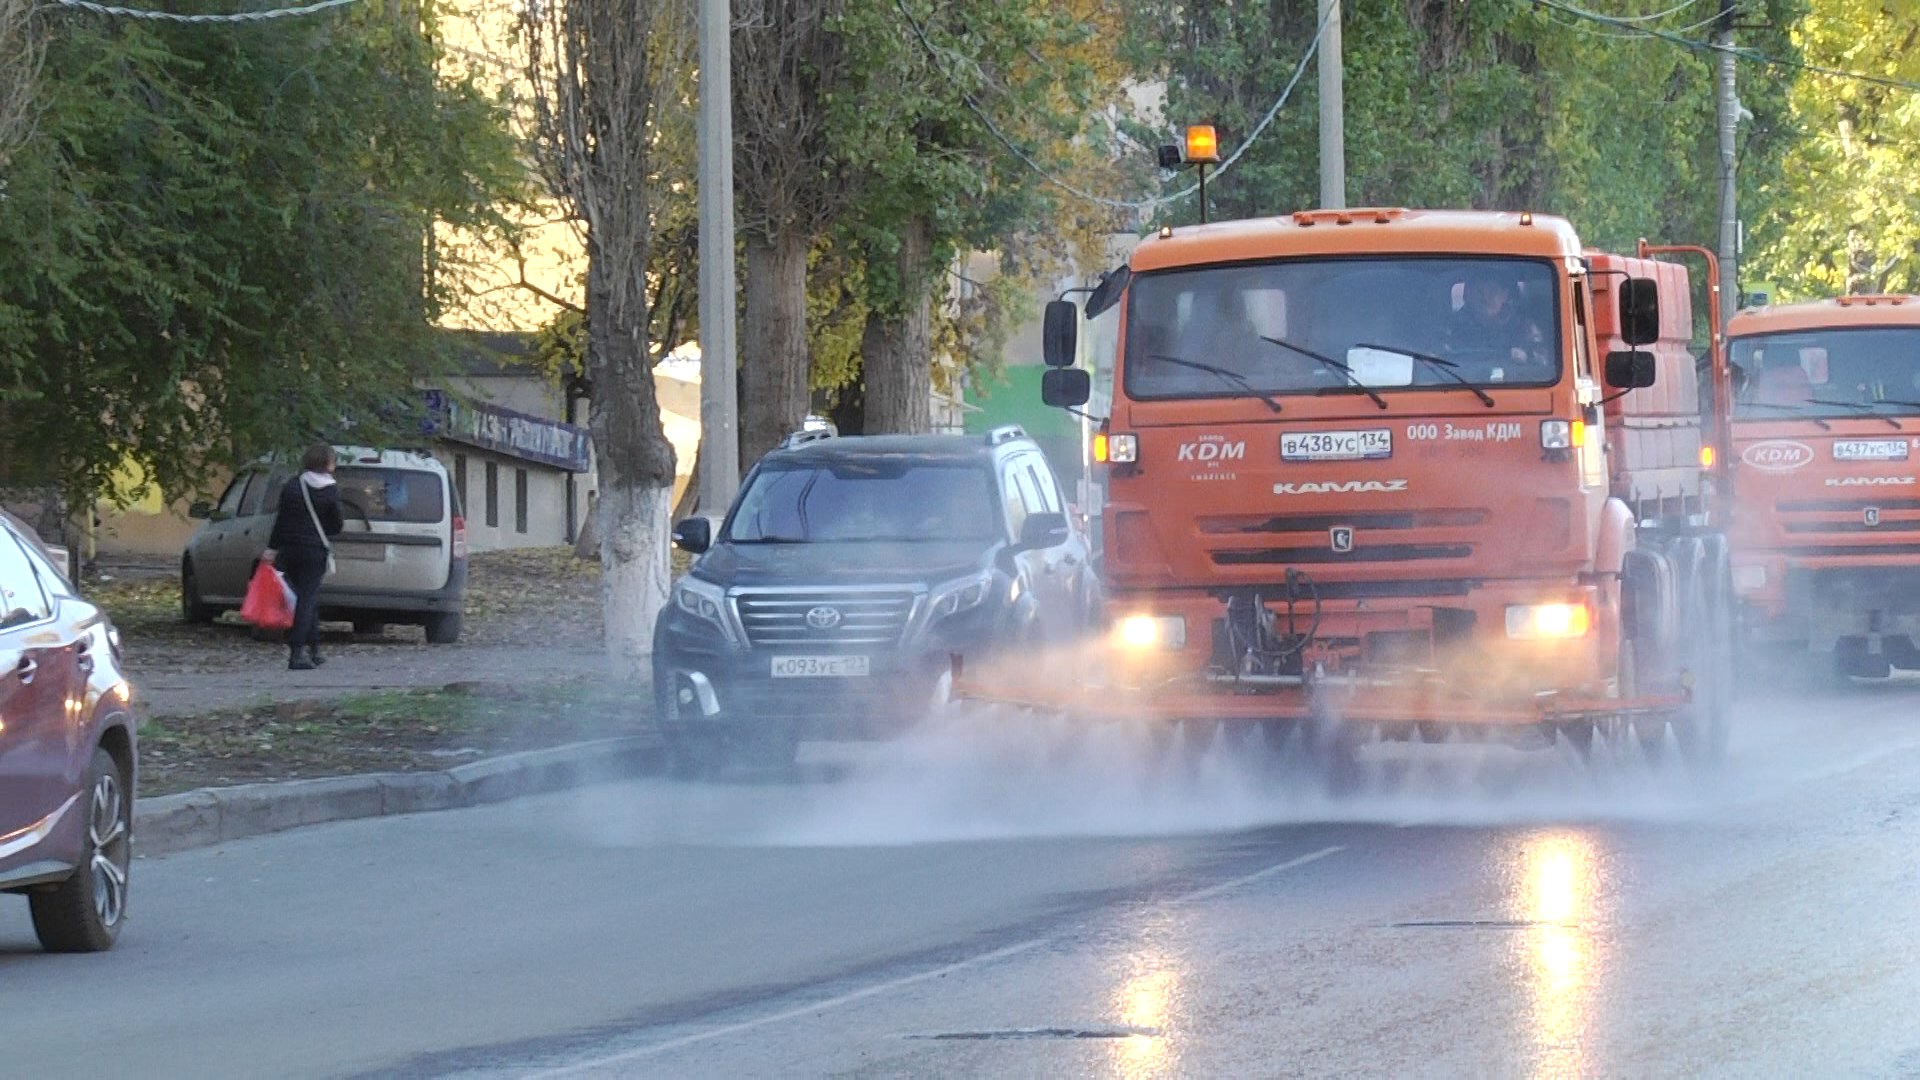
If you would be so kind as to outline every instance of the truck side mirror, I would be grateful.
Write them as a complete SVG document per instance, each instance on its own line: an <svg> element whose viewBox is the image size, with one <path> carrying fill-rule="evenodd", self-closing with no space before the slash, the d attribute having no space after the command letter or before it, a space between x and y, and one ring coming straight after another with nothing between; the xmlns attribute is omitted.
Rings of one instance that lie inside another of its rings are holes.
<svg viewBox="0 0 1920 1080"><path fill-rule="evenodd" d="M1048 303L1044 311L1043 334L1043 357L1046 365L1052 368L1063 368L1072 366L1076 360L1077 338L1076 322L1079 317L1079 310L1071 301L1056 300Z"/></svg>
<svg viewBox="0 0 1920 1080"><path fill-rule="evenodd" d="M1646 278L1629 278L1623 284L1619 293L1620 337L1633 346L1652 344L1660 339L1660 319L1658 287L1655 280Z"/></svg>
<svg viewBox="0 0 1920 1080"><path fill-rule="evenodd" d="M1041 387L1043 404L1058 408L1076 408L1087 403L1091 396L1091 376L1085 369L1067 367L1049 369L1043 374Z"/></svg>
<svg viewBox="0 0 1920 1080"><path fill-rule="evenodd" d="M1606 381L1611 388L1622 390L1630 390L1646 388L1655 384L1657 372L1656 359L1652 353L1638 350L1609 352L1606 359Z"/></svg>
<svg viewBox="0 0 1920 1080"><path fill-rule="evenodd" d="M696 516L684 520L674 527L672 538L675 545L682 550L695 555L702 554L710 549L712 542L712 523L708 518Z"/></svg>

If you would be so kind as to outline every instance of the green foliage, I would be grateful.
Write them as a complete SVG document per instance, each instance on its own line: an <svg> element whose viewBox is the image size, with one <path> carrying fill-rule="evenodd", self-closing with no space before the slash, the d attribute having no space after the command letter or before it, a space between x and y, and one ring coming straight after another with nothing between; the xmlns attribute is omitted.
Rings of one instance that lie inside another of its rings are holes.
<svg viewBox="0 0 1920 1080"><path fill-rule="evenodd" d="M1783 167L1766 180L1760 194L1767 213L1747 215L1757 255L1744 281L1776 281L1783 299L1805 299L1851 292L1920 291L1920 125L1920 92L1805 72L1792 83L1791 123L1797 138L1786 152ZM1884 3L1861 0L1816 0L1793 37L1809 63L1920 83L1920 8L1909 2Z"/></svg>
<svg viewBox="0 0 1920 1080"><path fill-rule="evenodd" d="M859 270L817 279L812 315L832 317L831 329L815 329L814 386L828 389L857 379L861 328L867 312L896 317L927 296L956 302L934 304L934 353L984 368L997 367L1005 338L1028 311L1027 294L1077 259L1091 265L1098 236L1113 229L1113 214L1052 187L1020 154L1067 172L1089 165L1081 183L1101 187L1107 153L1087 121L1121 92L1125 73L1113 50L1115 24L1101 2L861 0L848 3L834 26L852 56L853 83L828 99L828 129L837 166L848 176L857 196L828 239L832 265ZM962 252L995 252L999 273L986 282L957 282L949 272ZM903 245L925 239L924 258L900 260Z"/></svg>
<svg viewBox="0 0 1920 1080"><path fill-rule="evenodd" d="M1712 242L1717 202L1712 69L1709 57L1665 41L1586 23L1521 2L1461 4L1350 0L1343 7L1348 204L1523 209L1567 215L1594 245L1628 250L1640 235L1676 242ZM1291 0L1252 7L1227 0L1134 0L1127 52L1138 69L1163 73L1169 82L1166 123L1213 122L1227 154L1238 148L1292 73L1319 25L1312 0ZM1311 68L1274 124L1210 193L1216 218L1273 215L1319 204L1317 82ZM1748 69L1741 94L1760 131L1777 131L1785 108L1779 79ZM1750 139L1742 165L1757 177L1769 175L1779 146L1774 139ZM1745 20L1790 23L1792 0L1770 0L1742 9ZM1774 52L1787 46L1778 32L1745 32L1745 44ZM1655 25L1683 27L1713 13L1700 4ZM1191 198L1169 209L1165 220L1191 221L1198 210ZM1672 6L1649 0L1648 13Z"/></svg>
<svg viewBox="0 0 1920 1080"><path fill-rule="evenodd" d="M435 221L494 234L506 228L502 211L524 196L524 175L498 105L472 85L439 77L428 11L375 1L334 16L241 26L165 26L68 17L49 34L36 130L12 158L0 218L0 448L12 480L59 485L73 498L135 495L112 485L134 463L171 496L200 490L209 461L231 461L352 429L354 438L373 440L414 431L418 379L433 372L444 349L430 325L456 297L462 268L433 258L429 243Z"/></svg>

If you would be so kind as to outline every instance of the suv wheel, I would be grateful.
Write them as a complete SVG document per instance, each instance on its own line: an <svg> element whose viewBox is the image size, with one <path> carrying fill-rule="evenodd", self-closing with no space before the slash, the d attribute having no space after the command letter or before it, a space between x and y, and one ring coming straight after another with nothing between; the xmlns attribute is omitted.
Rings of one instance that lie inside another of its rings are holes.
<svg viewBox="0 0 1920 1080"><path fill-rule="evenodd" d="M444 612L429 615L423 623L426 639L429 644L448 645L458 642L462 627L462 612Z"/></svg>
<svg viewBox="0 0 1920 1080"><path fill-rule="evenodd" d="M192 564L189 560L182 565L181 583L182 615L185 622L192 624L203 624L212 622L219 614L219 608L206 604L202 599L196 573Z"/></svg>
<svg viewBox="0 0 1920 1080"><path fill-rule="evenodd" d="M30 894L32 920L41 945L51 952L99 952L112 947L126 915L131 851L132 802L118 763L103 749L95 749L90 770L85 841L79 868L59 886Z"/></svg>

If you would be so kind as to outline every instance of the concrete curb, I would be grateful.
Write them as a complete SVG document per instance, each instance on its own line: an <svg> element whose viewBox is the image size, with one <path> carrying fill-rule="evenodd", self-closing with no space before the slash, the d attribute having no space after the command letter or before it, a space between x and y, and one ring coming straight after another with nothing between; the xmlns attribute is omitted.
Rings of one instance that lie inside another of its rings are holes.
<svg viewBox="0 0 1920 1080"><path fill-rule="evenodd" d="M656 735L603 739L485 759L438 772L380 773L205 789L137 801L135 823L136 851L142 855L160 855L322 823L468 807L628 778L641 774L658 756L661 743Z"/></svg>

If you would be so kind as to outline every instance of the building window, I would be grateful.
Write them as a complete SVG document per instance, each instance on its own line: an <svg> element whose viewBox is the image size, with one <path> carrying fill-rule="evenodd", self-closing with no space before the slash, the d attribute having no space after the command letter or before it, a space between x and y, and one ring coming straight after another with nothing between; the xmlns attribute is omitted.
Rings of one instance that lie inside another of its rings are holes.
<svg viewBox="0 0 1920 1080"><path fill-rule="evenodd" d="M454 483L460 515L464 516L469 502L469 494L467 474L467 456L463 454L454 454Z"/></svg>
<svg viewBox="0 0 1920 1080"><path fill-rule="evenodd" d="M529 475L527 469L515 469L515 528L517 533L524 534L528 532Z"/></svg>
<svg viewBox="0 0 1920 1080"><path fill-rule="evenodd" d="M487 461L485 467L485 519L488 527L496 529L499 525L499 472L497 462Z"/></svg>

